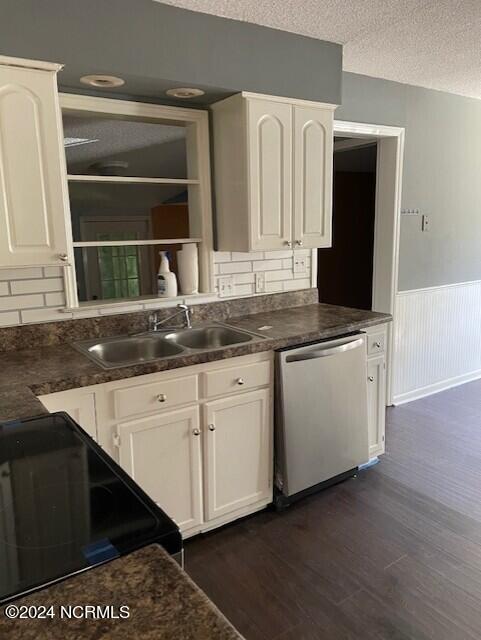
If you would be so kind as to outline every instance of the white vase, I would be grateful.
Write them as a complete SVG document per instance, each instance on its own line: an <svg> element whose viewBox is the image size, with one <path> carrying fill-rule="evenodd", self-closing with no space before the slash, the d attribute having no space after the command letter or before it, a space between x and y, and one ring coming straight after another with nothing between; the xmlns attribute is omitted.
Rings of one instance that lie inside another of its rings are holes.
<svg viewBox="0 0 481 640"><path fill-rule="evenodd" d="M182 249L177 252L177 261L179 281L181 293L188 295L198 293L199 282L198 265L198 254L197 245L193 243L184 244Z"/></svg>

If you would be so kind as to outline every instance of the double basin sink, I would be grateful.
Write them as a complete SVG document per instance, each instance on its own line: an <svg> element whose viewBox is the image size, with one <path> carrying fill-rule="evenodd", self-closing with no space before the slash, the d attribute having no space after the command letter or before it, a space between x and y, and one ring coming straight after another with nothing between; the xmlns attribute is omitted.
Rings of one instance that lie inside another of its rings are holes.
<svg viewBox="0 0 481 640"><path fill-rule="evenodd" d="M77 349L105 368L113 368L149 362L157 359L175 356L247 343L264 339L263 337L246 331L219 324L210 324L205 326L171 331L148 332L133 336L122 336L83 341L73 344Z"/></svg>

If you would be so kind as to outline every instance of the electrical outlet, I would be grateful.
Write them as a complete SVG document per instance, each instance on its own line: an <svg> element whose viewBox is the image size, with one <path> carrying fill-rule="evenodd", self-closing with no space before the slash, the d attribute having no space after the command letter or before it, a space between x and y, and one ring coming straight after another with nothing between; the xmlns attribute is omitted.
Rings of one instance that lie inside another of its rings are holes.
<svg viewBox="0 0 481 640"><path fill-rule="evenodd" d="M255 278L255 289L256 293L264 293L265 291L265 273L263 272L257 272Z"/></svg>
<svg viewBox="0 0 481 640"><path fill-rule="evenodd" d="M422 231L425 232L426 232L430 230L430 219L428 215L424 214L423 213L422 220Z"/></svg>
<svg viewBox="0 0 481 640"><path fill-rule="evenodd" d="M220 297L229 297L234 295L234 291L233 278L232 276L223 276L218 278L218 292Z"/></svg>
<svg viewBox="0 0 481 640"><path fill-rule="evenodd" d="M307 266L306 257L304 256L298 256L294 255L293 264L293 272L297 274L305 274L307 271Z"/></svg>

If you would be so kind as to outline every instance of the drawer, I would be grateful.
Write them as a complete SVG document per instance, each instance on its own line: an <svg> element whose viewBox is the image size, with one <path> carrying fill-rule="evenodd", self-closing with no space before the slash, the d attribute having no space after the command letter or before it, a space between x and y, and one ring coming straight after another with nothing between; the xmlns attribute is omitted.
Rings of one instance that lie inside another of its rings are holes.
<svg viewBox="0 0 481 640"><path fill-rule="evenodd" d="M262 386L266 386L270 383L271 375L271 361L260 362L211 371L204 373L204 382L205 396L208 398L225 394L231 394L237 391L242 391Z"/></svg>
<svg viewBox="0 0 481 640"><path fill-rule="evenodd" d="M187 404L198 400L198 375L176 378L172 378L149 384L114 390L114 409L116 418L121 419L131 416Z"/></svg>
<svg viewBox="0 0 481 640"><path fill-rule="evenodd" d="M367 335L367 351L368 355L373 355L385 352L385 345L386 335L384 331L382 332L374 333Z"/></svg>

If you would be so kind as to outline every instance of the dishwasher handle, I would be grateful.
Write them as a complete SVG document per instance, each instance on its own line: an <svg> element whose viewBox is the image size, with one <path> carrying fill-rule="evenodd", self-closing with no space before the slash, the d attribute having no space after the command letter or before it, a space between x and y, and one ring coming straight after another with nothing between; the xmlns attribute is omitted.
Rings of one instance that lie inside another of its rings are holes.
<svg viewBox="0 0 481 640"><path fill-rule="evenodd" d="M286 356L286 363L292 362L296 362L326 357L348 351L357 348L363 344L363 338L356 338L356 339L342 344L324 349L317 349L297 354Z"/></svg>

